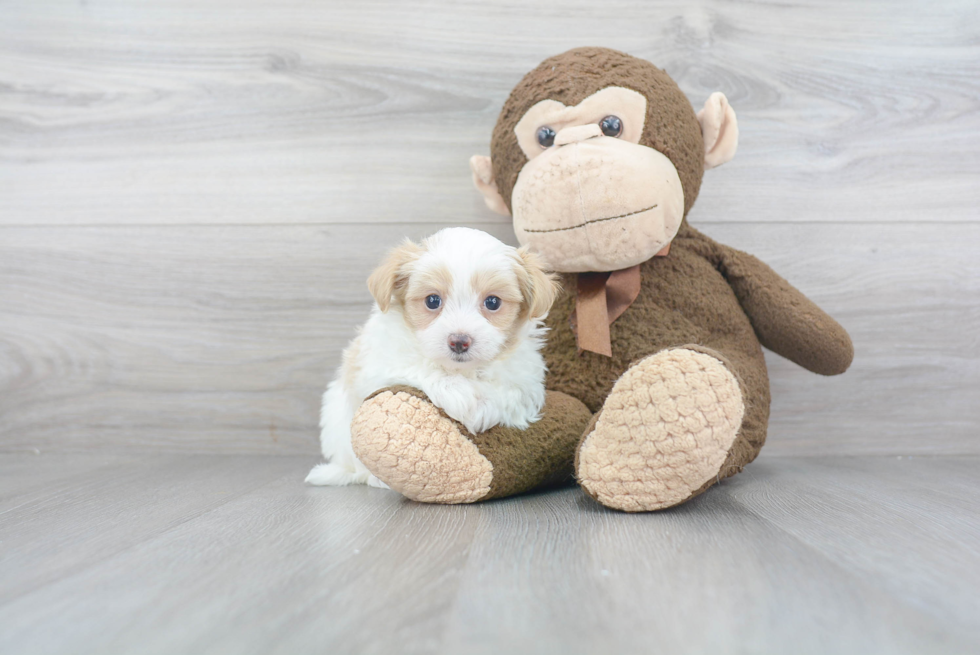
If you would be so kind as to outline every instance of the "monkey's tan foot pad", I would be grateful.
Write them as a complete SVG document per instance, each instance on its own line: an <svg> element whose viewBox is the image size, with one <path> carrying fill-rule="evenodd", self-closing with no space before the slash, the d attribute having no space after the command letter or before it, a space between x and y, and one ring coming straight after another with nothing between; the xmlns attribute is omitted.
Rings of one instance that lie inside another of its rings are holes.
<svg viewBox="0 0 980 655"><path fill-rule="evenodd" d="M490 492L493 468L491 463L464 434L464 429L424 398L406 391L385 390L365 401L355 414L351 428L353 450L360 461L378 478L403 495L419 502L452 504L477 502Z"/></svg>
<svg viewBox="0 0 980 655"><path fill-rule="evenodd" d="M648 357L633 366L617 381L605 402L594 428L581 443L576 460L576 474L580 484L591 496L607 507L632 512L658 510L679 504L706 488L719 473L740 427L744 411L742 396L737 380L721 361L707 354L687 349L670 349Z"/></svg>

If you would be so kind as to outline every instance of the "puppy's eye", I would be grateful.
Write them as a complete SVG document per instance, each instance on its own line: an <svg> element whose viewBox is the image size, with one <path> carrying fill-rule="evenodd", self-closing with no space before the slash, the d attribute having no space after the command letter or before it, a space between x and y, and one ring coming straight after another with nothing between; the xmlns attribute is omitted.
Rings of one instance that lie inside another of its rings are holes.
<svg viewBox="0 0 980 655"><path fill-rule="evenodd" d="M499 297L493 296L491 295L486 298L484 302L484 306L490 311L495 311L499 309L501 305L501 301Z"/></svg>
<svg viewBox="0 0 980 655"><path fill-rule="evenodd" d="M620 136L623 130L623 125L621 119L613 114L602 119L599 124L600 128L604 135L612 137L616 137Z"/></svg>
<svg viewBox="0 0 980 655"><path fill-rule="evenodd" d="M439 308L441 304L441 296L433 294L426 297L425 302L427 309L434 310Z"/></svg>
<svg viewBox="0 0 980 655"><path fill-rule="evenodd" d="M538 130L536 134L537 141L542 148L548 148L553 145L556 134L552 128L547 126L541 126Z"/></svg>

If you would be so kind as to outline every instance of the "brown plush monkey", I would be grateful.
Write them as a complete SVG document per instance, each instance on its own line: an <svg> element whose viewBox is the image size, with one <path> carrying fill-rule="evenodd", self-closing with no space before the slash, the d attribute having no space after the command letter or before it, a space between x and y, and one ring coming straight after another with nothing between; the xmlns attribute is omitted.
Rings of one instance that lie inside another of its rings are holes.
<svg viewBox="0 0 980 655"><path fill-rule="evenodd" d="M650 63L612 50L582 47L546 60L522 79L504 105L492 137L490 157L471 159L474 180L492 210L512 215L518 240L540 253L561 276L565 291L549 314L547 401L542 420L523 431L497 427L475 437L431 405L419 391L403 388L383 390L362 405L351 427L355 453L377 477L416 500L431 502L469 502L518 493L575 475L584 490L607 507L630 511L651 511L682 503L753 461L765 441L770 401L769 382L760 344L818 374L844 373L854 356L851 341L843 328L758 259L711 240L689 226L685 217L697 197L704 170L731 160L738 142L736 116L722 93L714 93L697 114L670 76Z"/></svg>

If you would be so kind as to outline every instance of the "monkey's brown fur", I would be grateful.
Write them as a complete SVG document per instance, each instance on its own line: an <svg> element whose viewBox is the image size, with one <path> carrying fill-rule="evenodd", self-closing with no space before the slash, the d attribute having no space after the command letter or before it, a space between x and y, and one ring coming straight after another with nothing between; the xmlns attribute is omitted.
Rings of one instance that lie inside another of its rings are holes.
<svg viewBox="0 0 980 655"><path fill-rule="evenodd" d="M494 131L491 146L493 169L498 189L508 207L517 178L527 161L514 135L514 127L529 108L545 98L571 105L604 88L617 85L642 93L648 98L645 127L640 143L660 151L676 166L684 191L685 217L666 257L655 257L641 264L642 289L636 300L610 327L612 358L578 349L569 318L575 306L576 274L563 275L564 290L546 319L550 329L545 355L548 366L547 389L572 397L550 393L545 418L514 438L513 430L494 428L472 440L493 466L494 485L484 499L528 489L571 472L570 464L576 442L581 450L617 380L634 364L665 349L684 348L713 356L735 375L742 392L745 416L720 471L700 488L692 488L684 500L705 490L718 479L735 474L756 457L765 440L770 401L769 383L761 344L817 374L832 375L846 371L853 356L852 342L842 327L757 258L715 242L688 225L685 216L697 197L704 169L704 145L699 122L688 100L668 75L651 64L615 51L598 48L580 48L546 60L522 79L505 104ZM596 414L584 432L575 399ZM557 422L550 412L557 410L576 416L575 420ZM405 418L404 430L425 429ZM547 452L550 447L571 449L562 453Z"/></svg>

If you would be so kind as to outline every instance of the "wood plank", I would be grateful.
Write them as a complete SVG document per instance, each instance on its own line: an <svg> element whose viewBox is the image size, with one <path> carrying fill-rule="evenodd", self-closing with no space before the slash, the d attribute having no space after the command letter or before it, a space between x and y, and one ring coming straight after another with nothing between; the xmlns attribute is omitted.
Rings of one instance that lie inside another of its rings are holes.
<svg viewBox="0 0 980 655"><path fill-rule="evenodd" d="M918 458L907 463L916 485L894 478L897 462L889 458L863 459L857 470L835 458L768 459L763 466L747 469L745 479L736 477L727 489L757 515L786 531L852 574L856 581L868 581L889 595L959 628L946 630L944 638L958 633L980 638L980 594L980 521L975 502L963 504L917 488L920 484L946 492L956 493L956 485L968 484L974 487L980 482L976 458L968 458L960 475L950 476L945 466L934 467L929 459Z"/></svg>
<svg viewBox="0 0 980 655"><path fill-rule="evenodd" d="M977 583L980 555L975 546L980 521L975 507L950 510L939 496L923 496L891 480L904 471L944 495L957 485L976 483L976 459L918 458L914 460L764 457L740 475L687 505L664 513L631 515L604 510L575 488L469 506L446 507L409 503L393 492L365 488L312 488L302 485L302 458L210 458L215 467L194 467L201 458L181 456L145 461L178 476L185 494L216 505L206 514L185 506L186 519L107 557L90 557L59 577L0 604L0 647L5 652L216 652L259 653L344 652L385 653L525 652L531 643L536 653L648 652L743 652L938 653L973 652L980 644ZM108 521L138 526L158 512L179 513L168 497L130 475L113 487L85 489L88 516L74 516L79 500L62 495L5 525L4 552L18 554L64 529L91 541ZM274 479L226 501L220 497L227 483L269 475L269 460L285 465ZM118 496L134 495L145 502L120 503ZM10 535L21 539L14 549L6 541ZM60 555L42 551L39 561ZM70 463L75 454L54 455Z"/></svg>
<svg viewBox="0 0 980 655"><path fill-rule="evenodd" d="M0 623L13 627L0 637L3 648L58 649L61 643L89 643L102 652L126 652L142 641L140 652L226 652L231 642L236 652L290 652L286 645L294 623L313 630L301 651L317 650L339 638L358 639L346 629L346 617L367 618L374 609L381 610L393 620L384 624L390 643L422 644L440 632L449 608L437 605L452 598L452 579L458 576L479 507L416 506L396 493L359 486L348 488L312 488L301 482L308 469L305 458L245 457L257 469L270 459L293 467L275 482L255 490L243 503L234 503L199 518L191 516L159 541L160 557L144 558L142 546L133 546L111 563L95 561L54 583L0 606ZM106 590L106 602L76 603L63 594L54 611L68 613L57 634L44 629L51 611L34 605L42 596L77 587ZM393 589L388 583L398 576L414 579L413 585ZM187 485L203 496L215 495L200 481ZM220 623L237 628L216 630L213 619L220 614Z"/></svg>
<svg viewBox="0 0 980 655"><path fill-rule="evenodd" d="M978 523L973 510L969 527L950 521L946 546L921 530L898 540L890 551L905 553L875 568L875 575L855 573L756 511L756 504L779 503L805 522L807 501L773 481L790 461L802 484L821 486L820 475L806 471L808 459L764 457L744 473L691 503L663 514L625 515L605 510L586 498L568 491L570 504L539 507L525 499L512 499L517 518L498 504L474 545L444 651L488 653L521 649L521 644L534 643L539 652L564 652L571 641L574 652L947 652L968 651L978 638L977 624L965 617L967 608L950 615L942 613L954 599L927 610L925 599L886 581L894 569L913 559L939 558L939 563L917 565L930 570L937 586L953 577L962 564L976 567L978 556L953 564L943 556L962 553ZM860 515L833 516L822 513L813 519L813 532L832 542L842 526L860 520ZM906 522L915 520L903 504L877 494L883 513ZM853 484L866 490L875 486L874 477L853 475ZM842 504L853 489L845 493L826 492ZM957 600L971 587L965 582L956 585ZM965 599L974 607L978 598L975 591ZM932 504L933 512L942 512L942 504ZM761 498L764 489L777 498Z"/></svg>
<svg viewBox="0 0 980 655"><path fill-rule="evenodd" d="M366 318L370 300L363 282L385 249L407 235L417 238L438 228L432 224L375 226L270 226L47 228L0 228L0 451L110 448L130 451L316 453L319 397L356 325ZM857 358L846 376L821 379L776 356L769 356L774 394L769 450L775 453L830 454L841 452L874 454L979 453L980 394L980 265L975 255L980 227L969 224L926 226L746 224L709 226L709 235L762 257L842 322L856 340ZM509 225L491 230L502 239L514 240Z"/></svg>
<svg viewBox="0 0 980 655"><path fill-rule="evenodd" d="M897 9L888 1L815 5L795 0L783 3L610 1L600 11L591 0L478 3L365 0L356 4L247 1L199 3L176 0L134 4L101 0L97 2L7 2L0 11L0 183L4 188L0 224L25 225L403 222L495 222L471 187L466 161L473 153L486 153L495 118L512 86L541 59L574 46L593 44L619 48L666 67L698 107L713 90L726 91L740 117L741 145L737 160L709 175L693 217L700 221L979 221L980 81L975 45L980 27L975 2L911 3Z"/></svg>
<svg viewBox="0 0 980 655"><path fill-rule="evenodd" d="M64 472L63 479L53 478L42 488L30 490L18 495L16 504L0 512L0 533L2 537L0 564L0 603L7 602L44 585L70 576L80 569L109 558L197 516L203 515L231 500L282 476L287 470L299 478L305 463L296 458L228 456L177 456L165 455L145 455L106 466L82 458L42 455L49 462L61 462ZM34 459L20 463L33 472L40 468Z"/></svg>
<svg viewBox="0 0 980 655"><path fill-rule="evenodd" d="M60 485L68 490L81 481L109 470L117 469L134 461L134 455L94 452L72 453L71 467L65 467L65 458L46 456L38 450L36 452L4 453L0 457L0 518L8 511L32 501L40 494L48 493L54 485Z"/></svg>

